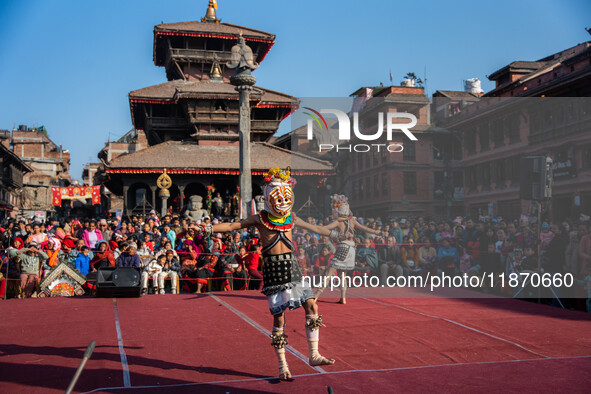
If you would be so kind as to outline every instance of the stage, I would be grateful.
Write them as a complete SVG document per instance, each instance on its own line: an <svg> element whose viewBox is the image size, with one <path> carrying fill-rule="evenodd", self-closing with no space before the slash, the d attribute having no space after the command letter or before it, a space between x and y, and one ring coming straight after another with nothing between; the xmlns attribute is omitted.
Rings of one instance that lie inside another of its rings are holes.
<svg viewBox="0 0 591 394"><path fill-rule="evenodd" d="M291 392L326 393L329 385L335 393L400 391L409 392L588 392L591 385L591 315L511 299L381 298L350 298L346 306L336 304L334 298L320 299L319 306L326 327L320 330L320 353L336 359L336 365L319 368L308 367L303 310L288 312L286 332L289 337L288 361L294 380L280 383L276 378L277 362L267 334L272 322L264 297L256 291L199 294L149 295L138 298L104 299L85 297L14 300L0 301L0 393L64 392L89 342L95 339L97 346L76 387L77 392L155 393L184 392L236 393L241 392Z"/></svg>

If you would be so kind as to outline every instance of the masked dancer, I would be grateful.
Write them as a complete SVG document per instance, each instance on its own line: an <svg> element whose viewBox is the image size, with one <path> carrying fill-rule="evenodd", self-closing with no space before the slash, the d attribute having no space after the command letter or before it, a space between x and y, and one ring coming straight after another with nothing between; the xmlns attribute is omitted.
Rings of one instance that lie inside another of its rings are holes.
<svg viewBox="0 0 591 394"><path fill-rule="evenodd" d="M312 289L303 283L301 270L298 264L292 239L292 229L294 225L322 235L330 235L330 231L323 227L310 224L296 217L292 210L294 202L293 188L295 181L291 176L290 171L273 168L264 176L264 209L258 215L254 215L235 223L224 223L204 226L205 234L233 231L254 226L259 230L263 257L263 284L262 293L266 295L270 312L273 316L272 342L278 361L280 380L286 380L291 378L285 355L285 347L287 343L287 336L284 331L286 309L292 310L303 306L305 313L305 327L309 350L309 362L310 366L332 365L336 360L324 358L318 351L319 329L322 325L322 318L319 314Z"/></svg>
<svg viewBox="0 0 591 394"><path fill-rule="evenodd" d="M354 269L356 252L354 239L356 230L360 230L375 235L382 235L377 231L369 228L360 224L352 215L349 206L347 197L343 195L332 195L331 199L334 222L324 227L326 230L332 230L330 234L331 239L337 241L336 250L332 259L325 272L321 287L317 288L316 299L318 299L326 287L326 283L336 272L340 277L340 287L341 297L339 301L340 304L346 304L346 283L345 276L349 272Z"/></svg>

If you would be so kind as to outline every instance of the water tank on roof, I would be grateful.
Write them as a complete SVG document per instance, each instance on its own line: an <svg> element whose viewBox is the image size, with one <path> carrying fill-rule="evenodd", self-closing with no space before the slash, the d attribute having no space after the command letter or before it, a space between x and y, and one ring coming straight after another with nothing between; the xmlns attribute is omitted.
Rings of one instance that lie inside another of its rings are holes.
<svg viewBox="0 0 591 394"><path fill-rule="evenodd" d="M477 78L471 78L464 81L464 88L466 92L478 94L480 93L484 93L481 87L481 81Z"/></svg>
<svg viewBox="0 0 591 394"><path fill-rule="evenodd" d="M18 128L19 131L27 131L27 126L25 125L19 125Z"/></svg>
<svg viewBox="0 0 591 394"><path fill-rule="evenodd" d="M414 87L415 81L412 79L407 78L402 81L401 86L408 87Z"/></svg>

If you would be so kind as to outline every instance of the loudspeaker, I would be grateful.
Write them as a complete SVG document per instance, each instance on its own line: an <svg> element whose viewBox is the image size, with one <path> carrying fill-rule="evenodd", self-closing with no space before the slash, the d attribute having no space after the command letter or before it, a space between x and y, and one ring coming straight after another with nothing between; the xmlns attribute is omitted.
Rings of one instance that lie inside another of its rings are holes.
<svg viewBox="0 0 591 394"><path fill-rule="evenodd" d="M551 159L548 164L549 159L544 156L532 156L520 158L520 199L540 201L551 196L551 190L552 174Z"/></svg>
<svg viewBox="0 0 591 394"><path fill-rule="evenodd" d="M141 294L141 274L139 269L130 267L105 267L103 268L99 268L97 275L97 289L96 293L97 297L139 297Z"/></svg>

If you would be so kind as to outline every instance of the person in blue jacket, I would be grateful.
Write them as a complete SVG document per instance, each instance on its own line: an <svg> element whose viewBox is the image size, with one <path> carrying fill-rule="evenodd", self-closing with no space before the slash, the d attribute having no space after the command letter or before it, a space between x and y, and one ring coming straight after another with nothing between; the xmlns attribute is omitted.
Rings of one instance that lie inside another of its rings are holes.
<svg viewBox="0 0 591 394"><path fill-rule="evenodd" d="M451 246L449 238L442 238L441 245L438 250L438 257L439 269L449 275L453 275L459 273L459 253L456 247Z"/></svg>
<svg viewBox="0 0 591 394"><path fill-rule="evenodd" d="M80 250L77 257L75 261L75 267L81 274L85 276L88 275L89 271L90 261L89 253L89 249L87 246L83 246Z"/></svg>

